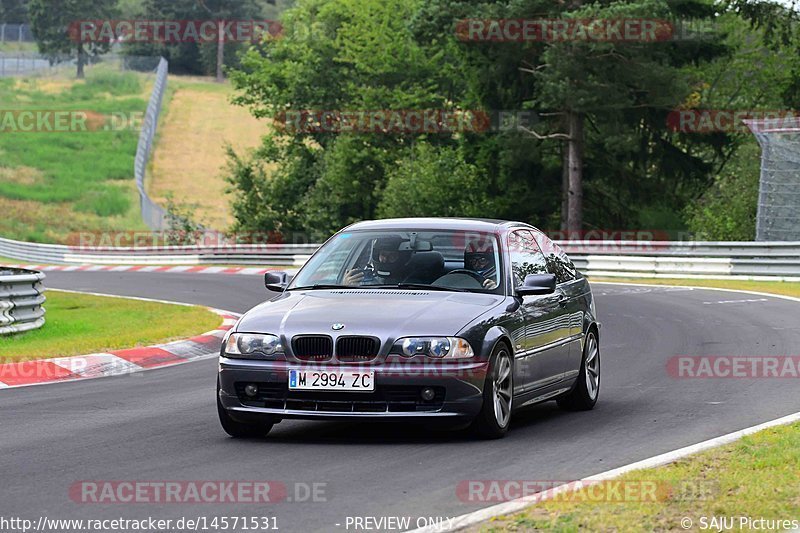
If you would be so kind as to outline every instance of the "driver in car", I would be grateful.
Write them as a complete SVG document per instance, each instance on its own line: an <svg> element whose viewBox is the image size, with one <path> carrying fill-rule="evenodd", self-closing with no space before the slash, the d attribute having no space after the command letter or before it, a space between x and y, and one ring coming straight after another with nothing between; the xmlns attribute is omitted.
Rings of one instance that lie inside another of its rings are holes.
<svg viewBox="0 0 800 533"><path fill-rule="evenodd" d="M412 254L411 250L400 250L401 245L406 241L398 236L376 238L373 244L371 265L368 264L366 268L357 268L349 270L343 278L343 283L348 286L394 284L400 283L408 276L407 267Z"/></svg>
<svg viewBox="0 0 800 533"><path fill-rule="evenodd" d="M473 241L467 244L464 253L464 262L465 268L484 278L482 285L484 289L493 290L498 286L496 279L497 273L494 250L494 243L489 239Z"/></svg>

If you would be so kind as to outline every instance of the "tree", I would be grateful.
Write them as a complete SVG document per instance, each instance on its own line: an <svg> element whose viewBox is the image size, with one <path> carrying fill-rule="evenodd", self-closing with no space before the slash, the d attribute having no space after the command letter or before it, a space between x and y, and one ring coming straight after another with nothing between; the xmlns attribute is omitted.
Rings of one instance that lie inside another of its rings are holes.
<svg viewBox="0 0 800 533"><path fill-rule="evenodd" d="M239 171L232 176L237 204L248 206L237 217L240 229L331 231L355 219L400 214L391 207L405 203L406 213L435 215L444 212L469 212L463 200L473 196L483 216L527 221L545 229L557 229L562 219L570 228L651 229L684 230L694 215L685 209L721 180L716 179L739 150L741 134L717 132L706 135L670 130L667 120L673 110L700 105L746 109L771 102L787 87L790 74L776 58L754 59L743 42L752 37L762 44L759 34L720 24L730 17L746 28L740 16L709 0L654 0L579 2L553 2L549 0L504 0L484 3L470 0L302 0L283 14L283 38L254 46L231 74L239 104L248 106L256 117L278 118L292 110L536 110L541 122L523 129L445 134L345 134L322 131L299 133L276 128L253 156L238 156ZM694 38L638 42L463 42L456 37L460 19L570 18L694 20L716 29ZM752 78L744 75L745 64L764 66ZM409 203L419 197L413 187L435 201ZM440 200L451 197L457 202L453 211ZM475 175L479 188L466 187ZM721 76L728 69L738 75Z"/></svg>
<svg viewBox="0 0 800 533"><path fill-rule="evenodd" d="M0 22L21 24L28 21L28 14L25 0L0 0Z"/></svg>
<svg viewBox="0 0 800 533"><path fill-rule="evenodd" d="M215 73L216 81L221 83L224 79L224 75L223 71L225 52L225 47L224 24L226 20L235 20L247 16L253 16L258 10L258 6L254 0L237 0L233 1L227 0L197 0L203 11L213 20L218 20L218 37L216 45L216 66Z"/></svg>
<svg viewBox="0 0 800 533"><path fill-rule="evenodd" d="M577 40L551 43L542 54L539 63L526 70L533 75L538 92L535 102L555 117L553 129L563 128L561 132L543 134L530 130L537 139L563 139L566 143L564 163L566 170L566 230L578 232L583 229L583 211L586 128L587 121L596 126L601 122L627 115L642 124L655 115L667 112L690 91L685 78L680 75L680 68L695 59L696 43L637 41L604 41ZM671 5L662 0L638 0L633 2L613 2L583 6L561 13L565 20L678 20L690 3L696 16L714 17L712 5L692 2ZM725 52L712 37L702 41L706 59Z"/></svg>
<svg viewBox="0 0 800 533"><path fill-rule="evenodd" d="M416 44L405 20L413 14L419 2L406 0L308 0L285 12L282 38L256 47L242 58L242 68L231 73L231 81L240 91L237 103L249 106L256 116L280 119L281 114L295 110L396 110L446 107L446 95L437 91L442 74L435 60ZM349 221L374 216L387 180L388 169L396 164L398 153L410 145L412 136L370 133L299 132L277 128L265 138L264 145L255 157L263 160L255 163L238 157L234 162L232 180L235 190L243 196L258 191L270 191L266 198L271 226L253 227L254 219L244 214L237 222L238 230L260 230L301 231L312 228L325 232L333 231ZM268 175L253 171L274 163L275 168Z"/></svg>
<svg viewBox="0 0 800 533"><path fill-rule="evenodd" d="M438 147L421 140L406 153L401 154L402 158L389 170L387 183L378 207L378 214L382 217L424 216L451 217L479 217L485 214L487 193L485 180L481 179L479 168L473 164L466 162L458 147L444 146Z"/></svg>
<svg viewBox="0 0 800 533"><path fill-rule="evenodd" d="M29 14L33 32L40 52L49 55L55 60L60 60L63 55L77 58L77 77L81 80L84 76L84 67L90 57L106 53L110 48L110 42L83 41L78 35L70 32L70 28L81 21L112 19L116 13L116 0L63 0L56 9L50 0L29 0Z"/></svg>
<svg viewBox="0 0 800 533"><path fill-rule="evenodd" d="M218 81L222 81L224 74L223 65L235 64L237 59L236 54L243 49L247 43L226 43L222 34L225 22L230 21L258 19L265 8L261 0L144 0L142 8L142 17L148 20L212 20L217 22L220 36L212 42L132 42L125 45L125 54L135 56L164 56L170 63L170 72L196 74L214 74Z"/></svg>
<svg viewBox="0 0 800 533"><path fill-rule="evenodd" d="M731 55L703 67L687 69L687 73L695 82L695 89L687 100L685 107L715 109L750 109L785 110L797 109L800 104L800 16L796 10L768 2L737 1L729 3L719 20L719 26L724 28L727 44L733 51ZM742 128L740 132L724 135L724 148L716 166L712 185L687 205L685 212L689 230L704 240L749 240L754 239L759 189L760 168L759 145L749 130Z"/></svg>

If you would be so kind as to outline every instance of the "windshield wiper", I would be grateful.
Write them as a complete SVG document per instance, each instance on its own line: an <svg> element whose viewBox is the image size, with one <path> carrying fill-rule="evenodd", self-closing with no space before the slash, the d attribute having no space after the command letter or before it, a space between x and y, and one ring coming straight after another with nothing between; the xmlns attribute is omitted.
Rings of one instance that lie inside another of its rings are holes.
<svg viewBox="0 0 800 533"><path fill-rule="evenodd" d="M287 289L288 291L295 290L313 290L336 289L347 289L360 288L356 286L341 285L339 284L314 284L314 285L294 287Z"/></svg>
<svg viewBox="0 0 800 533"><path fill-rule="evenodd" d="M473 292L468 289L433 285L417 283L400 283L393 285L381 285L373 286L371 287L384 288L412 289L425 290L443 291L454 292Z"/></svg>

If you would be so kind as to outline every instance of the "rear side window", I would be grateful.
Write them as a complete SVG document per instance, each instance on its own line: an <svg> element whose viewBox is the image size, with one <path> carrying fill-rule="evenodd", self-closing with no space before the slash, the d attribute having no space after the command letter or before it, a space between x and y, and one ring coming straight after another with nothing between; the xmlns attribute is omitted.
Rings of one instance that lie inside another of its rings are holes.
<svg viewBox="0 0 800 533"><path fill-rule="evenodd" d="M526 276L530 274L542 274L548 272L548 267L546 259L539 247L532 232L528 230L517 230L510 233L508 237L509 252L511 264L514 287L518 287L522 285Z"/></svg>

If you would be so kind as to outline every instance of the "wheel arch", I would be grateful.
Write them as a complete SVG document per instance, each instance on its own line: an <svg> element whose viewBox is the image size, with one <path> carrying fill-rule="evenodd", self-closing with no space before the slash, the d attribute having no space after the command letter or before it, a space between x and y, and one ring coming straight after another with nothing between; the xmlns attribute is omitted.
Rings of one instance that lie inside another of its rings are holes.
<svg viewBox="0 0 800 533"><path fill-rule="evenodd" d="M597 339L598 345L600 341L600 327L599 323L595 321L591 321L588 326L586 330L588 335L589 332L594 332Z"/></svg>
<svg viewBox="0 0 800 533"><path fill-rule="evenodd" d="M499 343L504 342L509 349L513 364L515 353L515 347L510 332L505 327L499 326L494 326L488 330L484 338L483 348L488 360L488 359L494 351Z"/></svg>

